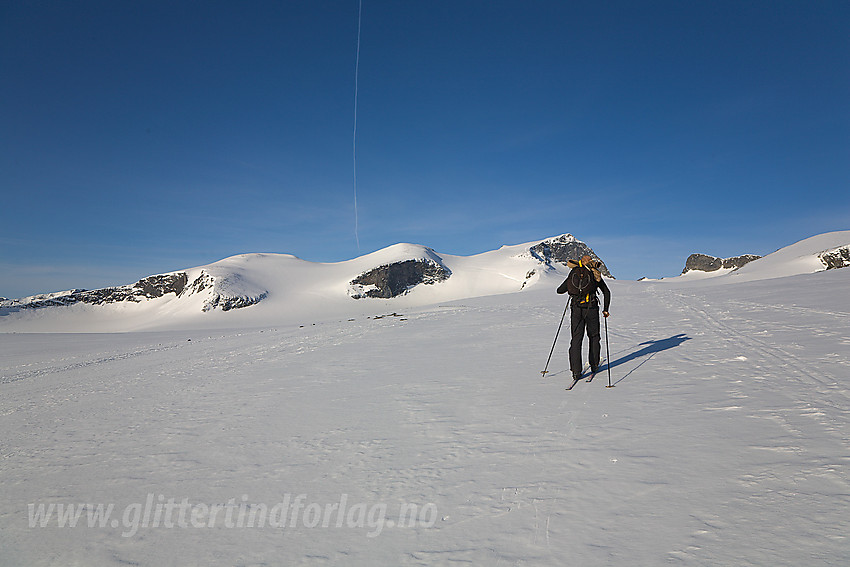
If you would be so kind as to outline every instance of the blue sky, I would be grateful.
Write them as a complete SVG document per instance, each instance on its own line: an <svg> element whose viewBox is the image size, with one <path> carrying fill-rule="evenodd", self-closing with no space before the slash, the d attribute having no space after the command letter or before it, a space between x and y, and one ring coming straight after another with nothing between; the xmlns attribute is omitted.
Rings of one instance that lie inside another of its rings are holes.
<svg viewBox="0 0 850 567"><path fill-rule="evenodd" d="M448 0L363 2L357 119L358 248L354 223L353 136L358 0L285 2L0 2L0 296L16 297L39 292L129 283L147 275L204 264L244 252L286 252L311 261L341 261L399 242L421 243L450 254L471 254L568 232L589 243L620 279L677 275L692 251L716 255L765 254L814 234L850 227L850 2L710 1L597 2Z"/></svg>

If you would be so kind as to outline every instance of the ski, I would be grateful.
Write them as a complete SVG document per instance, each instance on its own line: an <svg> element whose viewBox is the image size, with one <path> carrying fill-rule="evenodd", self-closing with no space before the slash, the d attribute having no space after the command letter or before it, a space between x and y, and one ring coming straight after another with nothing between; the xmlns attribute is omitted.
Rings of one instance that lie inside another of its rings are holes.
<svg viewBox="0 0 850 567"><path fill-rule="evenodd" d="M590 375L586 380L586 382L592 382L595 377L596 373L597 374L604 363L607 363L607 357L606 357L601 360L601 361L599 365L596 370L597 371L592 371Z"/></svg>
<svg viewBox="0 0 850 567"><path fill-rule="evenodd" d="M566 390L570 390L579 382L590 367L589 363L586 363L582 369L581 373L580 373L578 378L574 378L574 382L568 387L567 386Z"/></svg>

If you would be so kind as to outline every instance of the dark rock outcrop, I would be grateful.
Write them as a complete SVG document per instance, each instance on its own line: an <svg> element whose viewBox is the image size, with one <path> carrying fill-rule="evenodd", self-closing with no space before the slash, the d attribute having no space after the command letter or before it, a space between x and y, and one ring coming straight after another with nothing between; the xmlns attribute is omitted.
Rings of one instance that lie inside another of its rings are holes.
<svg viewBox="0 0 850 567"><path fill-rule="evenodd" d="M38 308L54 306L64 306L82 303L99 305L124 301L140 302L144 299L158 298L170 293L180 295L184 290L188 280L188 275L184 272L151 276L144 278L133 284L92 290L76 289L65 292L38 295L15 300L6 301L6 306L21 308Z"/></svg>
<svg viewBox="0 0 850 567"><path fill-rule="evenodd" d="M847 245L818 253L818 257L824 264L827 270L848 267L850 266L850 245Z"/></svg>
<svg viewBox="0 0 850 567"><path fill-rule="evenodd" d="M696 271L711 272L716 271L722 268L727 269L737 269L747 264L752 261L760 258L760 256L748 254L724 259L703 254L696 253L690 255L687 259L682 274L686 273L690 271Z"/></svg>
<svg viewBox="0 0 850 567"><path fill-rule="evenodd" d="M751 262L757 260L762 257L758 255L747 254L743 255L725 259L723 261L722 267L725 268L738 269Z"/></svg>
<svg viewBox="0 0 850 567"><path fill-rule="evenodd" d="M604 263L588 245L569 234L566 234L558 237L546 240L530 248L531 255L543 263L549 265L556 263L566 265L568 260L577 260L586 255L600 262L601 266L600 270L603 275L613 279L613 277Z"/></svg>
<svg viewBox="0 0 850 567"><path fill-rule="evenodd" d="M170 294L180 297L187 297L215 287L215 278L207 272L202 270L200 275L189 284L187 272L148 276L133 284L110 287L94 290L75 289L70 291L38 295L20 299L3 301L2 307L21 309L32 309L57 306L67 306L81 303L99 305L129 301L137 303L147 299L155 299ZM205 300L202 310L209 311L218 308L224 311L245 307L255 304L267 297L268 291L252 295L238 294L229 294L213 291L209 299Z"/></svg>
<svg viewBox="0 0 850 567"><path fill-rule="evenodd" d="M142 296L149 298L157 298L170 293L180 295L183 291L188 281L188 276L184 271L179 273L149 276L138 281L133 287L139 291Z"/></svg>
<svg viewBox="0 0 850 567"><path fill-rule="evenodd" d="M696 253L690 255L686 260L685 266L682 273L686 273L690 271L697 271L710 272L718 270L722 267L723 259L703 254Z"/></svg>
<svg viewBox="0 0 850 567"><path fill-rule="evenodd" d="M450 277L451 273L445 266L429 260L414 260L410 259L381 266L365 272L350 282L351 287L350 296L355 299L360 299L365 297L386 299L396 297L408 292L411 288L419 284L431 285L444 281Z"/></svg>

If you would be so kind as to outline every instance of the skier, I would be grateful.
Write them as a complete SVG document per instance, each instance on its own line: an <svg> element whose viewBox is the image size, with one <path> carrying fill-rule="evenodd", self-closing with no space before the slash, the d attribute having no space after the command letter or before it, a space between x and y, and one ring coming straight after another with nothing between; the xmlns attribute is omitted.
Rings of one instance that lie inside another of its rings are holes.
<svg viewBox="0 0 850 567"><path fill-rule="evenodd" d="M608 318L611 295L609 288L603 279L600 270L601 262L585 255L579 261L569 260L566 265L572 269L567 278L557 289L558 294L568 293L570 297L571 315L571 341L569 350L570 366L574 380L579 381L582 373L582 341L586 330L589 339L589 362L591 371L594 375L598 370L601 349L600 334L599 304L597 294L601 288L604 297L603 316Z"/></svg>

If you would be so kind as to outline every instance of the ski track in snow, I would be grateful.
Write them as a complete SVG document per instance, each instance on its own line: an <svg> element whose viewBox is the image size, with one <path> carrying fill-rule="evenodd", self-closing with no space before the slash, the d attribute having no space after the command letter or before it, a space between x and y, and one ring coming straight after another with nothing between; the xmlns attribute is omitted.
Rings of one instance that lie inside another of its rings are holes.
<svg viewBox="0 0 850 567"><path fill-rule="evenodd" d="M391 316L262 329L101 335L4 335L0 374L0 501L0 565L458 565L836 565L850 562L848 506L850 502L850 410L846 346L850 341L848 313L762 304L708 289L614 281L610 330L611 372L616 388L608 389L605 363L593 383L580 382L569 393L568 340L563 331L546 378L539 377L563 308L563 297L546 290L453 302ZM308 494L307 502L334 503L345 493L350 502L385 503L391 519L399 503L434 504L439 513L434 527L388 527L371 539L366 528L149 528L121 538L122 528L28 528L28 503L114 502L119 511L150 493L211 505L247 495L249 502L275 504L286 494Z"/></svg>
<svg viewBox="0 0 850 567"><path fill-rule="evenodd" d="M731 374L719 372L707 379L729 381L729 400L704 409L711 411L742 413L749 422L738 434L747 439L749 431L771 431L747 442L751 453L763 452L764 457L746 469L742 467L736 479L743 489L730 508L755 535L754 546L765 545L764 551L771 564L794 564L787 555L770 548L778 537L794 537L790 532L795 529L811 547L809 557L816 560L828 557L810 543L823 538L844 542L847 533L833 525L820 526L810 510L845 509L850 500L846 467L850 456L848 449L848 418L850 414L848 399L846 361L825 359L803 354L826 344L834 347L850 336L847 314L732 301L719 304L698 296L654 289L657 301L675 305L686 321L696 321L695 333L711 339L714 348L723 344L727 357L724 361L718 353L717 366L730 366L739 360L747 365ZM775 515L789 515L796 519L793 525L778 529L774 526L752 526L743 510L761 506L775 507ZM819 326L813 327L785 324L776 314L790 312L797 316L818 314ZM710 513L708 526L716 526L720 517ZM712 360L706 352L693 362ZM838 557L847 557L846 545Z"/></svg>

